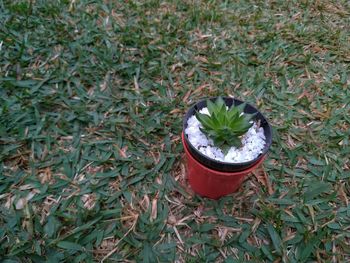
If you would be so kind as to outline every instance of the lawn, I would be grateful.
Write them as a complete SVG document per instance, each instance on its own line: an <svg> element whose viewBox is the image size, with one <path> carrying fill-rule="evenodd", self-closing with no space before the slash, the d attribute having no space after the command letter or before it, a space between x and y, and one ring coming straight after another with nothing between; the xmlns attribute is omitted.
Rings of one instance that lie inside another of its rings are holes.
<svg viewBox="0 0 350 263"><path fill-rule="evenodd" d="M0 261L7 262L289 262L350 262L350 45L350 3L346 1L301 0L297 1L218 1L56 0L0 0ZM263 167L249 176L236 193L215 201L194 194L187 183L181 142L182 120L187 109L200 99L217 95L234 96L257 106L273 125L273 144Z"/></svg>

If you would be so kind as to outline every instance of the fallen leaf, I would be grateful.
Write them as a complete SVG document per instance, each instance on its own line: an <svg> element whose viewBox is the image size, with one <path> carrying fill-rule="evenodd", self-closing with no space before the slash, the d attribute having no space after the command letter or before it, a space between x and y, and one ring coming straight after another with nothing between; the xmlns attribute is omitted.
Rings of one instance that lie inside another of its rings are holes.
<svg viewBox="0 0 350 263"><path fill-rule="evenodd" d="M189 89L185 95L182 100L183 102L187 102L188 99L191 94L192 90L190 88L190 91Z"/></svg>
<svg viewBox="0 0 350 263"><path fill-rule="evenodd" d="M24 207L28 202L29 201L35 196L38 191L39 190L34 190L30 192L29 192L27 196L25 197L23 197L18 200L15 205L16 210L20 210L24 208Z"/></svg>
<svg viewBox="0 0 350 263"><path fill-rule="evenodd" d="M253 174L255 176L259 183L260 183L266 187L268 191L269 195L271 195L275 192L274 191L271 184L267 174L264 170L265 169L261 168L259 169L254 171Z"/></svg>
<svg viewBox="0 0 350 263"><path fill-rule="evenodd" d="M150 205L150 200L147 194L145 195L144 196L140 204L140 205L145 212L149 207Z"/></svg>
<svg viewBox="0 0 350 263"><path fill-rule="evenodd" d="M157 208L158 196L159 194L157 193L155 197L152 201L152 205L151 212L150 220L151 222L155 220L157 217Z"/></svg>
<svg viewBox="0 0 350 263"><path fill-rule="evenodd" d="M344 190L345 183L342 183L339 188L339 195L340 199L346 204L347 207L349 205L349 201L346 194Z"/></svg>
<svg viewBox="0 0 350 263"><path fill-rule="evenodd" d="M39 173L39 179L41 184L50 183L50 182L53 183L51 182L52 176L51 170L48 166L47 168L43 170L43 171Z"/></svg>

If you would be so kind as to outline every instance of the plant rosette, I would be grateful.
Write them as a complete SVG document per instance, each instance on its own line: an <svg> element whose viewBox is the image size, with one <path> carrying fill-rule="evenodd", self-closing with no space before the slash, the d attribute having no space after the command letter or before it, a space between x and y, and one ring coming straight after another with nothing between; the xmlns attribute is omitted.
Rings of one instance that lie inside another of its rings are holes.
<svg viewBox="0 0 350 263"><path fill-rule="evenodd" d="M253 106L238 99L227 97L218 97L207 100L202 100L191 107L186 114L183 123L182 141L186 155L186 164L188 180L193 190L200 195L214 199L230 194L237 190L246 175L247 175L257 168L263 161L272 143L272 135L271 128L267 120L260 111Z"/></svg>

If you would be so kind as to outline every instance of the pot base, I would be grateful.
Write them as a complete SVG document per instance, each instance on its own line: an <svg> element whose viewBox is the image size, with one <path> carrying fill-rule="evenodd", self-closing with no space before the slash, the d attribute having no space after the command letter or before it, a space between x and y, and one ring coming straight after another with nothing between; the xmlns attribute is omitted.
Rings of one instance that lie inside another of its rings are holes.
<svg viewBox="0 0 350 263"><path fill-rule="evenodd" d="M237 172L223 172L214 170L204 166L200 163L193 157L189 151L184 138L184 133L182 133L182 142L185 150L186 156L186 167L189 183L194 192L202 196L207 197L213 199L219 199L219 198L232 193L236 191L239 187L244 179L244 177L250 173L254 170L263 162L265 158L261 158L260 160L250 167L245 170Z"/></svg>

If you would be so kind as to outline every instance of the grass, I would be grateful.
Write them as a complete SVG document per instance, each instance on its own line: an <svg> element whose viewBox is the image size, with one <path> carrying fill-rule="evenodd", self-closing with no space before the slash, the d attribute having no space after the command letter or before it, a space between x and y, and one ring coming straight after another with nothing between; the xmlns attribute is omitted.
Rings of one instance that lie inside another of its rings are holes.
<svg viewBox="0 0 350 263"><path fill-rule="evenodd" d="M350 164L349 159L350 85L350 6L348 1L98 1L77 0L36 1L0 0L0 257L3 262L175 262L350 262ZM213 201L194 195L186 182L180 133L184 112L197 100L214 95L234 95L255 105L268 117L274 128L274 142L263 168L249 177L237 192L218 201Z"/></svg>

